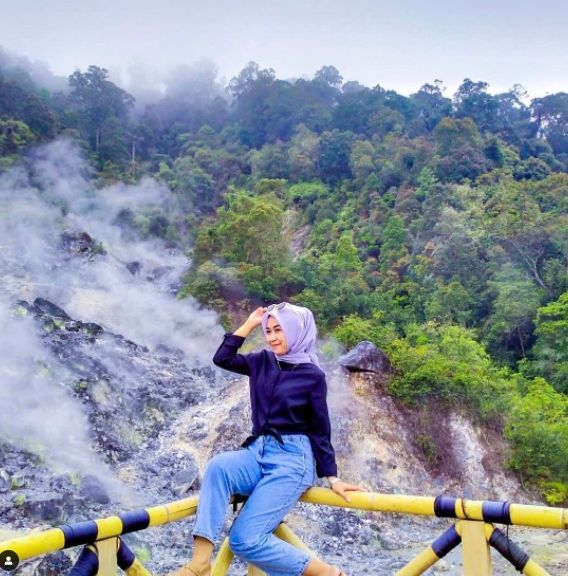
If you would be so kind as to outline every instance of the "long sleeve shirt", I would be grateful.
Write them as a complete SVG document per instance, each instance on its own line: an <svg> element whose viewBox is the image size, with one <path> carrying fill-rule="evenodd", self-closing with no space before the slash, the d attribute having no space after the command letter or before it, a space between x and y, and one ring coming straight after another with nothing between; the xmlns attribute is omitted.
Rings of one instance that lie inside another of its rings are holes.
<svg viewBox="0 0 568 576"><path fill-rule="evenodd" d="M277 437L283 434L305 434L310 439L318 477L337 476L335 453L330 440L330 423L326 398L327 390L325 375L319 367L312 363L292 364L278 362L274 354L268 350L247 354L239 354L238 350L246 338L227 333L213 359L214 364L230 371L249 376L251 409L253 426L252 435L248 440L253 439L262 434L270 434Z"/></svg>

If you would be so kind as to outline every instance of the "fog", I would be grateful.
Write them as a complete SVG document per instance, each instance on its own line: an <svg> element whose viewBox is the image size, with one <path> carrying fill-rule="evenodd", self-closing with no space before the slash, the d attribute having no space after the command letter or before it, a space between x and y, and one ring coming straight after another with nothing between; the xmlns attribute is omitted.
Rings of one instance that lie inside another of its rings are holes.
<svg viewBox="0 0 568 576"><path fill-rule="evenodd" d="M269 2L259 0L203 2L192 0L175 0L162 4L144 0L116 2L84 0L79 11L69 0L27 0L19 2L3 2L0 35L3 47L32 59L46 62L56 76L67 76L77 69L85 70L91 64L109 69L113 80L129 91L145 83L143 76L146 69L153 80L145 85L151 90L160 85L172 70L207 58L219 65L219 77L230 80L251 60L275 70L277 77L286 79L312 75L325 64L337 67L346 80L356 80L367 86L379 85L406 95L416 91L423 84L439 78L453 93L465 77L488 82L493 93L503 92L517 82L526 87L532 98L565 89L568 52L564 23L568 14L568 4L559 0L543 0L536 11L532 3L482 0L474 3L439 0L433 3L416 0L400 3L383 0L357 0L347 3L336 0Z"/></svg>

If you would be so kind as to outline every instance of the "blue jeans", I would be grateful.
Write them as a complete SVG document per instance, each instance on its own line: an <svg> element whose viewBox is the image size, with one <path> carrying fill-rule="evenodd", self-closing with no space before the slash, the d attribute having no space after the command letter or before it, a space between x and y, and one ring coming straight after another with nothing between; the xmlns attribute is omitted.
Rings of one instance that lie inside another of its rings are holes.
<svg viewBox="0 0 568 576"><path fill-rule="evenodd" d="M193 535L203 537L214 543L218 541L227 515L228 505L231 495L240 494L249 497L230 529L229 544L234 553L272 576L293 576L302 574L310 558L307 553L283 541L272 534L288 511L293 507L299 498L314 483L314 464L310 441L306 435L283 435L284 444L280 444L274 437L266 435L258 438L246 448L237 451L221 453L213 457L208 464L203 480Z"/></svg>

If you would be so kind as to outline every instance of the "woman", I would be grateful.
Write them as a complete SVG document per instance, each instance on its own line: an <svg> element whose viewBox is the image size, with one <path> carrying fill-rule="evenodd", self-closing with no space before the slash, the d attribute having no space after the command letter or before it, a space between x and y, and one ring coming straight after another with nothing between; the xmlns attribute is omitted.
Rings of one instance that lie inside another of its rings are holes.
<svg viewBox="0 0 568 576"><path fill-rule="evenodd" d="M272 576L341 576L342 572L283 541L272 534L286 514L314 481L314 466L319 477L327 477L332 490L348 501L347 492L361 489L338 479L334 451L330 441L330 427L326 398L326 381L315 354L316 326L310 309L286 303L257 308L240 328L225 337L213 360L216 365L231 371L249 376L253 426L252 434L245 442L241 450L216 455L209 463L204 477L194 530L194 550L191 562L176 573L177 576L209 576L211 571L211 554L225 522L229 499L234 493L249 497L230 529L229 542L233 552ZM271 350L242 355L237 352L244 341L258 326L262 326L266 340Z"/></svg>

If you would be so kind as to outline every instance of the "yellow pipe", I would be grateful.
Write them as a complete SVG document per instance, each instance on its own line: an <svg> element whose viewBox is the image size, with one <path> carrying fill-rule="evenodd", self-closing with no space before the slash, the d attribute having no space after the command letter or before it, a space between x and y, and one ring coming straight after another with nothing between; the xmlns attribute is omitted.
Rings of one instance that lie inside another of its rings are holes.
<svg viewBox="0 0 568 576"><path fill-rule="evenodd" d="M422 574L429 568L435 564L439 559L431 547L429 547L418 554L415 558L396 573L396 576L417 576Z"/></svg>
<svg viewBox="0 0 568 576"><path fill-rule="evenodd" d="M523 574L530 576L550 576L548 572L531 559L530 558L523 570Z"/></svg>
<svg viewBox="0 0 568 576"><path fill-rule="evenodd" d="M473 521L464 521L461 529L462 547L463 571L464 576L490 576L493 574L490 547L485 536L485 527L481 522Z"/></svg>
<svg viewBox="0 0 568 576"><path fill-rule="evenodd" d="M177 521L195 514L199 499L198 495L193 497L172 502L161 506L158 506L146 509L150 516L150 526L158 526L173 521Z"/></svg>
<svg viewBox="0 0 568 576"><path fill-rule="evenodd" d="M538 506L511 504L510 509L511 523L515 525L520 525L545 528L568 529L568 509L556 508L550 508Z"/></svg>
<svg viewBox="0 0 568 576"><path fill-rule="evenodd" d="M0 542L0 551L9 550L15 551L21 560L22 560L63 549L65 544L65 540L63 532L59 528L55 528L42 532L36 533L16 539Z"/></svg>
<svg viewBox="0 0 568 576"><path fill-rule="evenodd" d="M233 553L230 548L228 538L225 538L216 557L212 566L211 576L225 576L228 570L230 565L233 558Z"/></svg>
<svg viewBox="0 0 568 576"><path fill-rule="evenodd" d="M118 516L108 517L109 518L94 520L98 527L98 533L97 540L102 540L113 537L118 535L122 533L123 527L122 522Z"/></svg>
<svg viewBox="0 0 568 576"><path fill-rule="evenodd" d="M281 523L273 533L279 538L306 552L312 556L316 558L316 554L285 524Z"/></svg>
<svg viewBox="0 0 568 576"><path fill-rule="evenodd" d="M136 559L135 559L132 565L125 571L128 576L152 576L150 572Z"/></svg>
<svg viewBox="0 0 568 576"><path fill-rule="evenodd" d="M456 519L457 518L464 520L483 520L483 516L482 509L483 501L475 501L463 499L456 499L455 508Z"/></svg>
<svg viewBox="0 0 568 576"><path fill-rule="evenodd" d="M308 490L300 499L303 502L318 504L373 511L404 513L423 515L434 515L434 498L430 497L409 496L384 494L367 492L355 492L349 493L350 502L347 502L338 495L329 489L325 488L316 487Z"/></svg>

